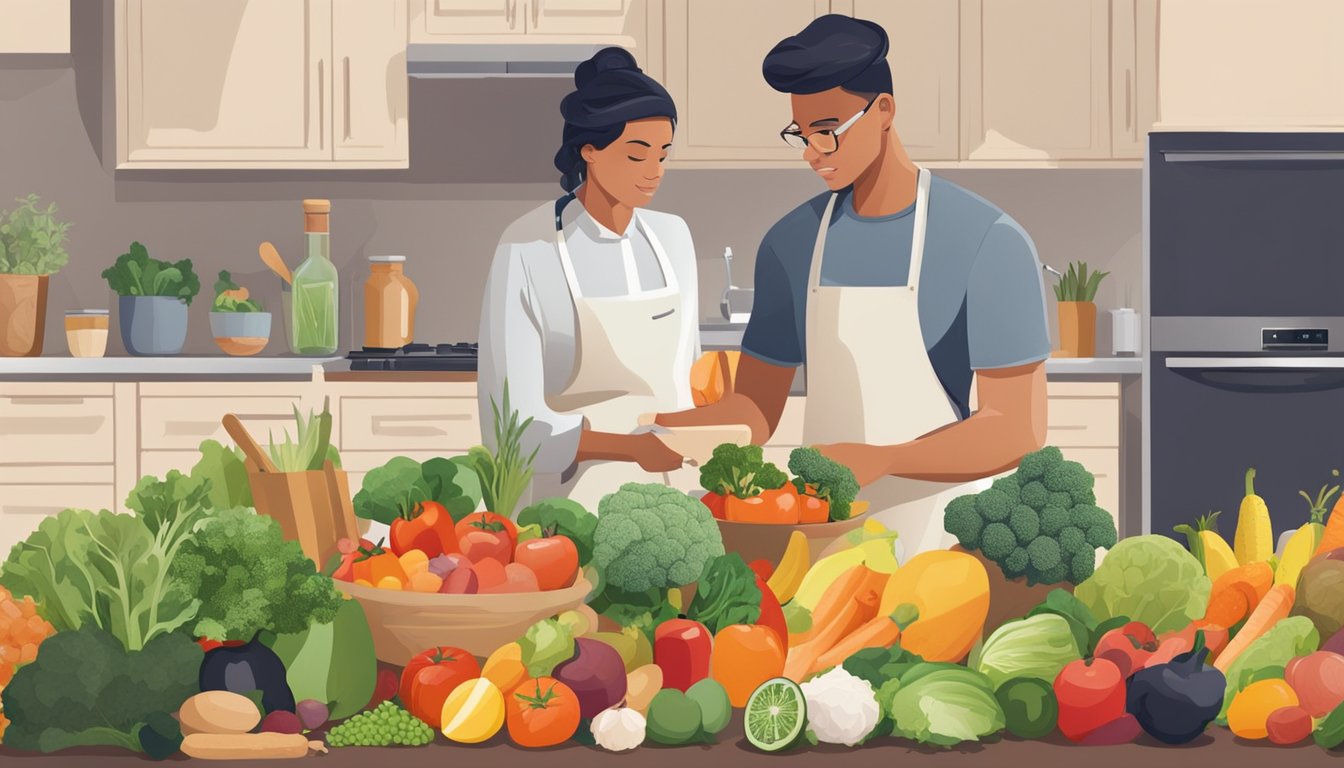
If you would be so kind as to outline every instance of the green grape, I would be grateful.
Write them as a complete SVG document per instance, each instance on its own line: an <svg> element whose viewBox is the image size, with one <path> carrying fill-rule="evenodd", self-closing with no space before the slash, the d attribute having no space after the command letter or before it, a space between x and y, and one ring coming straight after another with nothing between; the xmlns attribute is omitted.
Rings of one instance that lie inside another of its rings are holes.
<svg viewBox="0 0 1344 768"><path fill-rule="evenodd" d="M422 746L432 743L435 734L429 726L389 701L381 704L373 710L358 714L330 731L327 736L329 747L358 746Z"/></svg>

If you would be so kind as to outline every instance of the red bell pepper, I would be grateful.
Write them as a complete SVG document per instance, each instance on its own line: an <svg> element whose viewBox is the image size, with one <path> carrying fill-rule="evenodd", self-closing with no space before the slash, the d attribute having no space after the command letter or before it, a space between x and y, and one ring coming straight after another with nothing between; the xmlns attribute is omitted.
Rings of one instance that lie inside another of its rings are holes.
<svg viewBox="0 0 1344 768"><path fill-rule="evenodd" d="M775 565L768 560L764 559L757 559L748 563L748 567L761 578L768 581L773 574Z"/></svg>
<svg viewBox="0 0 1344 768"><path fill-rule="evenodd" d="M760 589L762 596L760 607L760 615L756 624L774 630L780 641L782 648L787 648L789 638L786 621L783 613L781 604L762 576L759 573L756 577L756 585Z"/></svg>
<svg viewBox="0 0 1344 768"><path fill-rule="evenodd" d="M711 512L713 518L721 520L725 518L725 496L719 493L713 492L709 492L700 498L702 502Z"/></svg>
<svg viewBox="0 0 1344 768"><path fill-rule="evenodd" d="M709 676L712 645L712 635L702 623L686 619L671 619L659 625L655 631L654 652L654 661L663 672L663 688L673 688L684 692L695 683Z"/></svg>
<svg viewBox="0 0 1344 768"><path fill-rule="evenodd" d="M793 485L786 483L782 488L764 491L756 496L744 499L732 495L725 499L725 517L730 522L768 524L798 524L800 513L799 497Z"/></svg>
<svg viewBox="0 0 1344 768"><path fill-rule="evenodd" d="M391 522L389 534L392 552L400 556L412 550L420 550L431 558L443 554L459 553L459 544L454 522L448 512L441 504L431 501L424 501L417 505L408 517L398 517Z"/></svg>

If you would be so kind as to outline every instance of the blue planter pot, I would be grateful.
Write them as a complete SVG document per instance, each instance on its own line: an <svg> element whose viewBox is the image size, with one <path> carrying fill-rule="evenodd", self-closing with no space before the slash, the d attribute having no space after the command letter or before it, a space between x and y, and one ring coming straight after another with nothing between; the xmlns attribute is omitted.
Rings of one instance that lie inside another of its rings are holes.
<svg viewBox="0 0 1344 768"><path fill-rule="evenodd" d="M118 303L119 329L124 346L129 354L139 356L169 356L179 354L185 344L188 322L188 305L181 300L173 297L145 296L120 296Z"/></svg>
<svg viewBox="0 0 1344 768"><path fill-rule="evenodd" d="M270 337L272 316L269 312L210 312L211 331L216 343L220 349L230 355L241 356L257 354L264 349Z"/></svg>

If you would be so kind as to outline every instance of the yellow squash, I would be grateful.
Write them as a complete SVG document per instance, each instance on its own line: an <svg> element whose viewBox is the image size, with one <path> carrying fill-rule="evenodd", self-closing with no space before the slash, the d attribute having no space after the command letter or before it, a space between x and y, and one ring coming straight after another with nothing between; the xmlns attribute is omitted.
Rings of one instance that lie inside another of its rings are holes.
<svg viewBox="0 0 1344 768"><path fill-rule="evenodd" d="M1175 527L1176 533L1183 533L1187 536L1191 553L1200 561L1210 579L1215 580L1224 573L1235 568L1239 565L1232 549L1216 531L1216 521L1221 512L1215 512L1197 518L1195 526L1183 525Z"/></svg>
<svg viewBox="0 0 1344 768"><path fill-rule="evenodd" d="M804 576L793 597L794 604L812 611L833 582L850 569L863 563L864 551L858 547L851 547L822 558L810 567Z"/></svg>
<svg viewBox="0 0 1344 768"><path fill-rule="evenodd" d="M1302 570L1312 558L1324 534L1324 519L1327 506L1331 498L1340 491L1340 485L1329 488L1323 486L1314 500L1304 491L1298 492L1310 503L1309 522L1301 526L1289 539L1284 549L1282 559L1275 573L1275 584L1285 584L1296 587Z"/></svg>
<svg viewBox="0 0 1344 768"><path fill-rule="evenodd" d="M878 616L889 616L902 606L913 606L919 616L901 632L900 641L902 647L928 661L957 662L965 657L982 633L990 602L988 577L984 567L974 556L961 552L938 550L918 554L902 565L889 579L883 593Z"/></svg>
<svg viewBox="0 0 1344 768"><path fill-rule="evenodd" d="M1243 565L1255 562L1267 561L1273 556L1274 542L1271 523L1266 503L1261 497L1255 494L1254 485L1255 470L1252 468L1247 471L1245 480L1246 494L1241 504L1234 542L1234 552L1239 563Z"/></svg>
<svg viewBox="0 0 1344 768"><path fill-rule="evenodd" d="M789 602L797 592L810 565L810 547L806 535L800 531L795 530L791 534L783 556L767 583L781 604Z"/></svg>

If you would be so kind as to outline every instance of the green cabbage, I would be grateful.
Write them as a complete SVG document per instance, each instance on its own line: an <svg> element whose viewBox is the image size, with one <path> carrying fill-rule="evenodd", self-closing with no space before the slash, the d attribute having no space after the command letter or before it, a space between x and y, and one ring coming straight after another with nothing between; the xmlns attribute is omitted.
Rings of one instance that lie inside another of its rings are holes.
<svg viewBox="0 0 1344 768"><path fill-rule="evenodd" d="M556 666L575 657L576 645L571 627L556 618L549 618L538 622L530 627L519 641L522 651L522 660L531 678L549 676Z"/></svg>
<svg viewBox="0 0 1344 768"><path fill-rule="evenodd" d="M1069 622L1059 615L1043 613L1001 625L986 641L970 661L970 666L990 679L996 689L1009 679L1021 677L1037 678L1051 684L1066 664L1081 658L1081 653Z"/></svg>
<svg viewBox="0 0 1344 768"><path fill-rule="evenodd" d="M1217 721L1221 725L1225 725L1227 710L1236 694L1253 682L1262 679L1281 679L1284 675L1284 669L1291 659L1310 654L1318 649L1320 642L1319 633L1310 619L1302 615L1281 619L1263 635L1251 643L1233 662L1226 671L1226 689L1222 711Z"/></svg>
<svg viewBox="0 0 1344 768"><path fill-rule="evenodd" d="M1003 730L1005 723L1003 712L994 695L991 681L984 675L959 665L926 663L915 665L899 678L886 682L877 693L883 714L893 722L893 735L929 744L952 746L964 741L975 741Z"/></svg>
<svg viewBox="0 0 1344 768"><path fill-rule="evenodd" d="M1126 538L1111 549L1093 575L1075 588L1074 595L1090 609L1100 623L1121 615L1145 624L1156 634L1181 629L1203 614L1207 605L1211 584L1198 560L1173 539L1158 534Z"/></svg>

